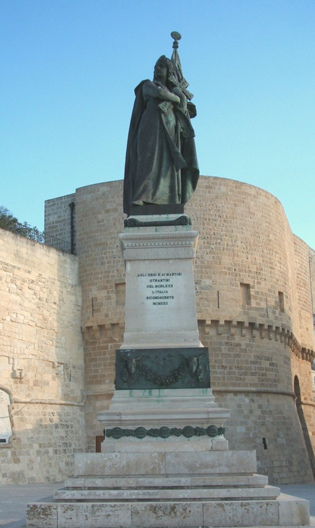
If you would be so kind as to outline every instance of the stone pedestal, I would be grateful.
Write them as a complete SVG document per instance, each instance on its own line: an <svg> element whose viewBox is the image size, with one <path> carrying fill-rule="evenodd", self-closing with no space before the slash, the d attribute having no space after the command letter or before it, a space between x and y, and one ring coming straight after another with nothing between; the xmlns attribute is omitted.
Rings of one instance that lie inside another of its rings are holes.
<svg viewBox="0 0 315 528"><path fill-rule="evenodd" d="M125 232L119 236L126 272L126 297L124 341L122 349L186 347L200 347L196 314L195 289L193 271L193 260L195 256L198 234L190 225L182 226L167 226L158 226L125 228Z"/></svg>
<svg viewBox="0 0 315 528"><path fill-rule="evenodd" d="M106 437L100 454L78 454L75 458L75 477L67 480L65 488L55 493L55 502L28 504L27 527L32 528L156 528L251 527L295 527L309 525L309 505L307 501L279 494L279 489L268 485L268 478L257 474L255 451L230 451L224 435L224 426L230 412L217 406L210 385L207 350L200 345L197 325L193 271L193 263L198 235L183 215L166 215L162 217L131 218L125 232L119 236L126 268L126 324L124 342L116 358L116 389L109 410L98 415L105 428Z"/></svg>
<svg viewBox="0 0 315 528"><path fill-rule="evenodd" d="M125 391L115 391L109 410L98 415L98 419L105 425L106 439L102 445L102 452L138 452L195 451L228 450L228 443L224 436L224 424L229 415L229 411L219 408L215 402L211 389L165 389Z"/></svg>
<svg viewBox="0 0 315 528"><path fill-rule="evenodd" d="M109 410L97 416L105 428L106 439L102 447L103 452L119 452L124 444L124 450L167 451L228 449L228 444L224 437L224 424L229 415L228 410L217 408L210 386L208 350L200 344L197 320L193 268L198 236L189 223L189 219L184 215L154 215L143 217L133 217L127 221L135 227L127 227L119 237L126 270L126 300L124 341L120 351L116 353L116 389ZM182 220L186 225L176 225Z"/></svg>
<svg viewBox="0 0 315 528"><path fill-rule="evenodd" d="M186 452L180 451L144 452L140 446L139 451L75 455L75 477L67 480L64 488L55 493L55 501L29 504L27 510L27 528L173 528L246 527L288 527L309 526L309 501L279 494L278 488L267 485L267 477L256 474L256 459L254 451L205 451Z"/></svg>

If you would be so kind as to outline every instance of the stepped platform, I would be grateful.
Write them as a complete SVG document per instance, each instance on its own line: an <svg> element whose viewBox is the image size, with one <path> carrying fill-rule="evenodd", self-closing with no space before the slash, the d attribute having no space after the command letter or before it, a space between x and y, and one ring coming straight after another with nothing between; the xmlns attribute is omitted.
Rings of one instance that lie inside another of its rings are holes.
<svg viewBox="0 0 315 528"><path fill-rule="evenodd" d="M310 522L308 501L281 494L279 488L268 485L267 477L257 474L255 451L199 451L136 452L128 453L121 452L94 454L80 454L76 456L75 471L76 476L67 480L64 487L55 493L53 502L29 503L27 510L27 528L145 528L260 527L288 527L308 526Z"/></svg>

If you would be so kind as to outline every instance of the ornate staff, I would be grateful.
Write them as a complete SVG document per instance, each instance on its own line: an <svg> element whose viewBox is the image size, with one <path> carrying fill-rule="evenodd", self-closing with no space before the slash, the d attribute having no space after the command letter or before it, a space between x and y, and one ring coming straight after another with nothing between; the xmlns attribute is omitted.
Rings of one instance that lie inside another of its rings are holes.
<svg viewBox="0 0 315 528"><path fill-rule="evenodd" d="M171 32L171 36L174 40L173 45L173 51L172 55L171 60L174 66L175 70L177 76L178 84L184 94L189 101L194 97L192 93L187 90L189 84L183 75L180 58L177 50L179 46L178 42L181 38L181 34L175 31Z"/></svg>
<svg viewBox="0 0 315 528"><path fill-rule="evenodd" d="M193 94L188 91L187 88L189 84L183 75L180 58L178 53L178 49L179 45L178 42L181 38L181 34L175 31L171 32L171 36L174 40L173 45L173 51L171 59L174 67L177 83L179 87L187 99L190 100L193 98ZM181 127L179 121L177 120L176 130L177 142L177 147L180 153L181 151ZM177 192L180 203L181 201L181 193L182 189L181 174L180 168L177 172Z"/></svg>

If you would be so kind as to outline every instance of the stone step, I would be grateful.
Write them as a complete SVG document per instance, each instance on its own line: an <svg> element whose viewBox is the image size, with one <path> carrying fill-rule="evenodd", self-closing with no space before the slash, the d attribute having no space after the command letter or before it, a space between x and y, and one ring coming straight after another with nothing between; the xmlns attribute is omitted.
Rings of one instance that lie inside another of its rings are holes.
<svg viewBox="0 0 315 528"><path fill-rule="evenodd" d="M165 410L174 409L200 408L211 409L218 409L218 405L213 394L211 389L187 389L161 389L139 390L115 390L113 398L110 405L110 412L130 412L139 408L150 410L160 408L162 403ZM99 413L103 415L108 413Z"/></svg>
<svg viewBox="0 0 315 528"><path fill-rule="evenodd" d="M276 487L267 486L263 488L195 488L190 489L184 488L176 489L172 488L152 489L99 489L95 490L91 489L87 490L83 489L62 489L55 492L54 499L60 501L124 501L128 500L147 501L173 501L202 500L214 501L217 500L274 500L280 495L280 489Z"/></svg>
<svg viewBox="0 0 315 528"><path fill-rule="evenodd" d="M140 489L147 488L151 489L156 488L178 488L182 487L191 488L214 487L216 488L225 487L262 487L268 484L268 477L261 475L256 474L252 475L233 475L225 476L171 477L118 477L114 476L110 477L78 477L70 478L65 481L65 488L72 489L80 488L84 489L111 488L109 489L120 488L126 489L133 488Z"/></svg>
<svg viewBox="0 0 315 528"><path fill-rule="evenodd" d="M140 426L147 427L159 427L163 426L174 427L183 427L187 425L192 426L207 427L210 425L215 425L219 427L230 417L230 410L219 408L215 404L210 406L200 406L197 401L195 405L188 405L183 409L183 402L180 409L169 408L153 406L138 409L135 407L127 409L110 410L97 415L98 419L105 427L131 427L135 428ZM129 405L133 404L132 400Z"/></svg>
<svg viewBox="0 0 315 528"><path fill-rule="evenodd" d="M255 451L201 451L197 452L177 452L143 453L139 452L125 453L81 453L75 455L75 476L142 476L146 475L170 477L177 476L199 476L236 474L241 475L251 475L257 471L256 459L256 455Z"/></svg>
<svg viewBox="0 0 315 528"><path fill-rule="evenodd" d="M133 439L126 440L120 439L119 442L107 438L102 444L102 453L119 452L123 452L127 453L136 452L156 452L187 451L191 452L200 451L219 451L228 450L228 441L222 436L217 436L213 438L200 438L189 439L183 438L179 441L173 438L168 438L166 443L165 439L146 438L145 444L144 442L137 439Z"/></svg>
<svg viewBox="0 0 315 528"><path fill-rule="evenodd" d="M215 528L250 527L295 527L309 525L309 503L305 500L280 494L278 500L248 501L195 501L173 502L158 501L154 502L75 502L33 503L28 505L27 512L28 528L76 528L80 527L89 528L115 528L119 527L130 528L190 528L211 527Z"/></svg>

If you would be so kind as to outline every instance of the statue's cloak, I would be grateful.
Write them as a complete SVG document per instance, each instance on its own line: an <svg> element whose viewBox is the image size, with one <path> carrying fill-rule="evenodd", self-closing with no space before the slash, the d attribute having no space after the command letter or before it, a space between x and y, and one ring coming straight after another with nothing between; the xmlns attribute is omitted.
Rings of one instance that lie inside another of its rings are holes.
<svg viewBox="0 0 315 528"><path fill-rule="evenodd" d="M142 81L135 89L136 96L129 129L126 157L124 185L124 212L129 216L131 205L156 204L167 204L186 203L193 193L196 187L199 175L199 171L194 138L194 131L191 125L189 116L178 106L154 97L143 97L143 86L147 81Z"/></svg>

